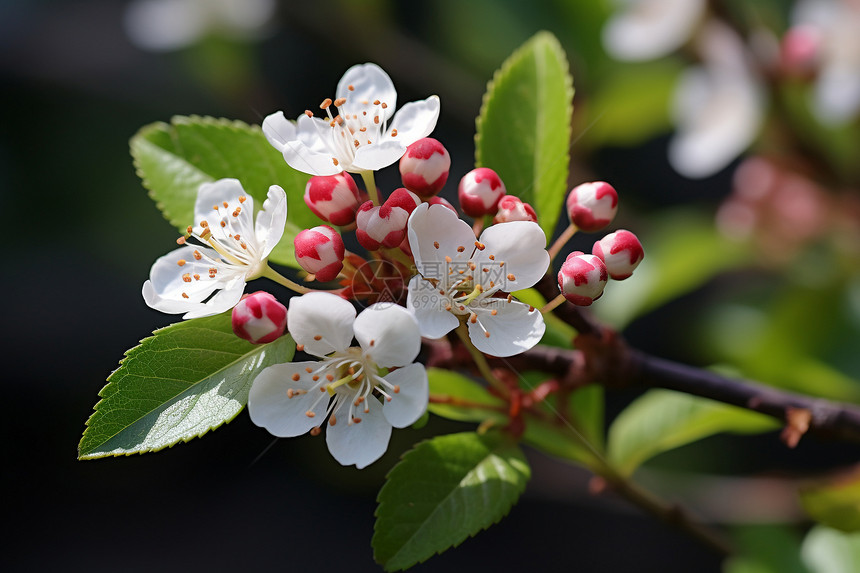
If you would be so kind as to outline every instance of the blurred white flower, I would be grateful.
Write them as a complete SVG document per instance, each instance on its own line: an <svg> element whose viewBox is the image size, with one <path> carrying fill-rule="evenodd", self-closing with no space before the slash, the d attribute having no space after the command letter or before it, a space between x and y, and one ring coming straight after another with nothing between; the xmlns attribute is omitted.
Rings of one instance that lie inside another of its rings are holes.
<svg viewBox="0 0 860 573"><path fill-rule="evenodd" d="M751 57L741 39L728 27L712 19L694 39L702 60L702 64L688 69L681 75L671 107L677 132L669 144L669 159L674 169L686 177L695 178L707 177L725 167L751 144L760 129L764 112L764 98L762 81L751 65Z"/></svg>
<svg viewBox="0 0 860 573"><path fill-rule="evenodd" d="M124 20L125 30L133 44L142 49L156 51L172 51L191 45L208 33L213 32L235 37L254 37L271 21L277 6L275 0L133 0L126 8Z"/></svg>
<svg viewBox="0 0 860 573"><path fill-rule="evenodd" d="M684 44L692 34L693 30L700 20L706 6L705 0L615 0L616 4L622 5L621 9L608 19L603 31L603 44L608 53L616 59L628 61L637 61L653 59L667 55Z"/></svg>
<svg viewBox="0 0 860 573"><path fill-rule="evenodd" d="M860 2L852 0L800 0L794 8L792 15L792 27L816 31L820 43L818 57L819 68L812 95L812 109L817 118L824 124L841 124L854 118L860 110Z"/></svg>

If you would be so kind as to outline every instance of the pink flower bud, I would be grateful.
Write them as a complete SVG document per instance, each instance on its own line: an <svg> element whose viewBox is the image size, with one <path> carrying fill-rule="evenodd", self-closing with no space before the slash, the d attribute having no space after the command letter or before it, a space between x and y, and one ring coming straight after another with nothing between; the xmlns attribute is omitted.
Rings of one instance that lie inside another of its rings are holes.
<svg viewBox="0 0 860 573"><path fill-rule="evenodd" d="M601 230L611 223L617 213L618 197L616 190L606 182L589 182L577 186L570 191L566 203L568 213L571 223L585 232L595 232Z"/></svg>
<svg viewBox="0 0 860 573"><path fill-rule="evenodd" d="M399 246L406 236L408 218L411 213L421 202L418 196L404 188L399 188L393 192L382 206L375 206L369 201L361 205L356 216L356 238L363 247L371 251L376 250L381 247L392 248Z"/></svg>
<svg viewBox="0 0 860 573"><path fill-rule="evenodd" d="M306 186L304 197L305 202L312 212L322 220L340 226L351 224L355 218L355 213L360 203L359 191L351 175L345 172L329 176L317 176L311 177Z"/></svg>
<svg viewBox="0 0 860 573"><path fill-rule="evenodd" d="M617 280L622 280L630 277L635 269L644 257L644 250L638 238L632 233L626 230L619 230L606 236L594 244L592 252L604 262L611 278Z"/></svg>
<svg viewBox="0 0 860 573"><path fill-rule="evenodd" d="M500 199L498 206L498 211L492 222L499 223L515 221L526 221L537 222L537 217L533 208L527 203L523 203L519 198L512 195L506 195Z"/></svg>
<svg viewBox="0 0 860 573"><path fill-rule="evenodd" d="M442 197L438 196L433 196L426 200L427 203L431 205L439 204L446 207L455 213L459 216L455 207L448 201Z"/></svg>
<svg viewBox="0 0 860 573"><path fill-rule="evenodd" d="M820 29L807 25L797 25L788 29L782 39L780 47L780 56L782 65L785 71L796 76L801 76L813 73L821 61L823 40Z"/></svg>
<svg viewBox="0 0 860 573"><path fill-rule="evenodd" d="M281 336L285 332L287 321L287 309L270 292L258 291L251 294L246 294L232 310L232 327L235 334L241 338L256 344L272 342Z"/></svg>
<svg viewBox="0 0 860 573"><path fill-rule="evenodd" d="M458 189L458 195L461 207L466 214L472 217L480 217L486 215L493 215L497 212L499 200L506 194L505 186L494 170L487 168L476 168L465 175L460 181Z"/></svg>
<svg viewBox="0 0 860 573"><path fill-rule="evenodd" d="M341 237L331 226L323 225L301 231L294 239L295 254L297 262L304 270L315 275L316 280L324 282L334 280L343 268L344 244Z"/></svg>
<svg viewBox="0 0 860 573"><path fill-rule="evenodd" d="M579 306L589 306L603 294L604 288L608 280L608 273L605 265L597 256L584 254L578 250L568 255L558 274L558 282L561 292L568 301Z"/></svg>
<svg viewBox="0 0 860 573"><path fill-rule="evenodd" d="M451 162L449 153L440 142L432 138L423 138L408 146L407 150L400 160L399 167L403 184L406 188L422 197L433 196L441 190L448 178Z"/></svg>

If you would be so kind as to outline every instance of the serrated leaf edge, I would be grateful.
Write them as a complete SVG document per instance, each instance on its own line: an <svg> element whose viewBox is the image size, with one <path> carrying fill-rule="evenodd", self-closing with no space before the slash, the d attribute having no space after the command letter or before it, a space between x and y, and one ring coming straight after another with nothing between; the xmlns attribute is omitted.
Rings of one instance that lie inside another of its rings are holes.
<svg viewBox="0 0 860 573"><path fill-rule="evenodd" d="M154 330L152 335L140 340L138 344L124 352L123 357L120 361L118 367L112 371L106 380L106 384L99 390L98 395L101 399L93 406L93 412L85 423L85 429L78 445L78 460L85 460L136 455L158 452L166 448L171 448L180 442L187 443L193 439L201 437L210 431L215 430L236 418L244 409L244 405L236 411L234 415L215 426L208 427L205 431L187 438L183 438L157 448L117 453L81 454L80 446L90 427L90 423L105 400L103 393L110 385L113 377L123 366L133 353L139 349L147 342L156 338L159 333L183 323L176 323ZM249 352L236 359L215 372L211 373L209 377L229 368L247 357ZM258 352L272 344L278 344L282 337L270 343L254 346L253 351ZM183 390L183 392L200 382L199 381ZM112 434L104 443L118 434ZM135 423L143 417L139 417L131 423ZM202 330L212 330L199 327Z"/></svg>
<svg viewBox="0 0 860 573"><path fill-rule="evenodd" d="M473 533L468 533L465 537L445 548L437 551L405 567L400 567L396 569L388 569L385 565L380 563L386 571L390 571L405 570L413 565L423 563L435 555L440 555L446 551L457 547L467 540L474 537L481 532L487 530L491 526L497 524L510 513L517 500L514 500L497 518ZM400 462L393 467L385 476L386 481L380 490L377 496L378 504L373 516L377 518L374 523L374 537L378 529L378 524L379 512L384 503L379 499L385 489L388 485L388 480L391 475L406 458L424 444L431 442L442 435L420 441L413 448L401 455ZM508 440L507 445L512 446L522 454L522 450L516 442L512 440ZM525 490L529 475L524 482L518 493L519 497ZM481 460L476 466L485 462L493 454L490 454ZM445 497L446 501L449 496L453 494L454 490ZM374 559L379 563L377 559L374 550ZM447 434L447 436L458 435L456 434ZM505 441L500 441L500 444L505 444ZM474 432L464 432L469 434ZM501 440L505 440L504 435Z"/></svg>

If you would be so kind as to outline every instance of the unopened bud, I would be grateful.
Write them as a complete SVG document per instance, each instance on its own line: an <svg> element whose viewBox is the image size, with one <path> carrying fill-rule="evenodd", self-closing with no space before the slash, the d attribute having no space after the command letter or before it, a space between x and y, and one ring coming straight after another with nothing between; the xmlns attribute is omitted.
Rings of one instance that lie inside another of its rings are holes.
<svg viewBox="0 0 860 573"><path fill-rule="evenodd" d="M608 280L608 272L602 260L598 256L585 254L576 250L567 257L558 274L558 283L561 292L568 301L579 306L589 306L603 294L604 288Z"/></svg>
<svg viewBox="0 0 860 573"><path fill-rule="evenodd" d="M295 255L297 262L304 270L315 275L316 280L323 282L335 279L342 269L345 249L342 238L331 226L322 225L301 231L294 239Z"/></svg>
<svg viewBox="0 0 860 573"><path fill-rule="evenodd" d="M280 337L285 332L287 321L287 308L269 293L261 290L251 294L246 294L232 310L232 329L236 335L255 344L270 343Z"/></svg>
<svg viewBox="0 0 860 573"><path fill-rule="evenodd" d="M506 195L498 202L498 211L492 222L499 223L517 221L526 221L537 222L537 217L533 208L527 203L523 203L519 198L512 195Z"/></svg>
<svg viewBox="0 0 860 573"><path fill-rule="evenodd" d="M571 190L567 198L566 205L570 221L578 228L586 232L596 232L608 226L616 215L618 203L618 196L616 190L606 182L599 181L580 184Z"/></svg>
<svg viewBox="0 0 860 573"><path fill-rule="evenodd" d="M480 217L486 215L493 215L497 212L500 199L506 194L505 186L494 170L487 168L476 168L465 175L461 180L458 187L458 196L463 212L472 217Z"/></svg>
<svg viewBox="0 0 860 573"><path fill-rule="evenodd" d="M611 278L615 280L622 280L631 276L634 270L644 258L644 250L639 240L633 233L626 230L619 230L606 236L594 244L592 253L604 262Z"/></svg>
<svg viewBox="0 0 860 573"><path fill-rule="evenodd" d="M407 150L400 160L399 167L403 184L406 188L422 197L433 196L441 190L448 178L451 162L449 153L440 142L432 138L423 138L408 146Z"/></svg>
<svg viewBox="0 0 860 573"><path fill-rule="evenodd" d="M371 251L376 250L382 247L391 248L398 247L406 236L408 217L421 202L419 197L405 188L399 188L393 192L382 206L375 206L369 201L361 205L356 216L356 238L363 247Z"/></svg>
<svg viewBox="0 0 860 573"><path fill-rule="evenodd" d="M351 175L344 171L335 175L311 177L306 186L304 197L305 202L312 212L322 220L339 226L350 225L354 220L356 211L360 203L359 191Z"/></svg>

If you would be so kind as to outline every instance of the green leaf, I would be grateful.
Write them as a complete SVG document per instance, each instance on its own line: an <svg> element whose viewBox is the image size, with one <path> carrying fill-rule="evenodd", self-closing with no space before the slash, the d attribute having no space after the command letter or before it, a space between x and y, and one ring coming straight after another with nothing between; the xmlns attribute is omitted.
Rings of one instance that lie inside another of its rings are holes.
<svg viewBox="0 0 860 573"><path fill-rule="evenodd" d="M145 126L130 141L130 148L138 175L167 220L182 233L193 221L195 200L200 184L222 178L235 178L240 180L246 192L254 198L257 210L261 207L271 185L280 185L286 192L288 199L288 218L283 239L269 257L274 262L297 267L293 253L292 240L299 231L320 223L303 202L304 189L310 176L293 170L286 164L281 154L268 143L260 128L237 121L194 116L177 116L172 118L170 124L159 122Z"/></svg>
<svg viewBox="0 0 860 573"><path fill-rule="evenodd" d="M512 54L495 74L488 87L477 122L476 145L476 165L494 169L504 182L508 192L533 206L538 216L538 221L548 237L552 237L567 189L573 90L573 82L565 54L557 39L549 32L539 32Z"/></svg>
<svg viewBox="0 0 860 573"><path fill-rule="evenodd" d="M488 419L503 421L507 419L505 412L507 406L504 401L488 392L486 388L479 383L462 375L452 371L436 368L428 368L428 374L430 395L435 401L431 401L428 408L431 413L446 418L459 421L482 422Z"/></svg>
<svg viewBox="0 0 860 573"><path fill-rule="evenodd" d="M801 547L801 555L805 564L814 573L855 573L860 570L860 532L850 533L845 533L822 526L816 526L808 534Z"/></svg>
<svg viewBox="0 0 860 573"><path fill-rule="evenodd" d="M737 548L737 554L729 558L724 565L724 573L810 573L801 559L800 550L800 539L795 528L780 524L747 524L734 528L733 535Z"/></svg>
<svg viewBox="0 0 860 573"><path fill-rule="evenodd" d="M832 528L845 532L860 532L860 471L856 471L848 475L844 475L829 481L808 486L800 490L801 503L809 515L817 521Z"/></svg>
<svg viewBox="0 0 860 573"><path fill-rule="evenodd" d="M635 469L645 461L658 454L721 432L744 433L759 433L778 428L778 422L765 415L698 397L667 390L658 389L649 391L629 405L613 422L609 430L608 455L610 460L623 475L631 475Z"/></svg>
<svg viewBox="0 0 860 573"><path fill-rule="evenodd" d="M497 522L506 515L524 489L531 471L520 449L505 436L493 432L484 435L468 432L437 437L419 444L404 456L401 462L393 468L378 496L377 518L372 543L375 559L389 571L405 569L451 547L455 547L471 536Z"/></svg>
<svg viewBox="0 0 860 573"><path fill-rule="evenodd" d="M252 381L260 370L272 364L291 361L296 346L288 334L269 344L254 345L232 334L231 317L229 313L181 322L156 331L138 346L128 351L119 368L110 375L108 383L100 392L101 399L89 420L79 447L79 460L155 451L198 437L232 419L244 408Z"/></svg>

